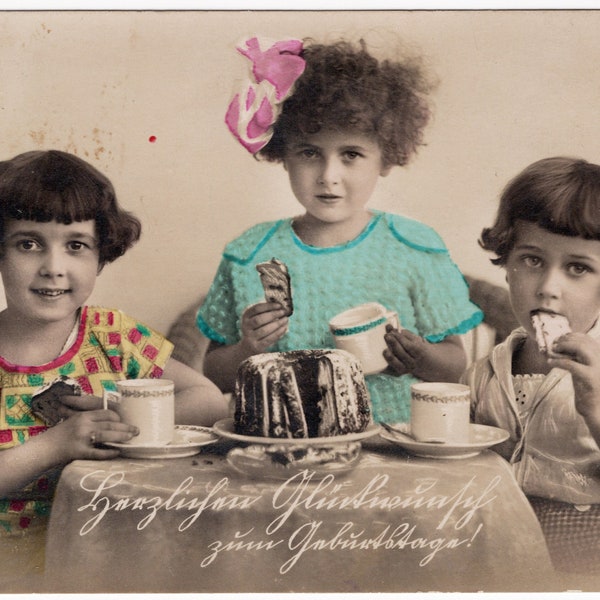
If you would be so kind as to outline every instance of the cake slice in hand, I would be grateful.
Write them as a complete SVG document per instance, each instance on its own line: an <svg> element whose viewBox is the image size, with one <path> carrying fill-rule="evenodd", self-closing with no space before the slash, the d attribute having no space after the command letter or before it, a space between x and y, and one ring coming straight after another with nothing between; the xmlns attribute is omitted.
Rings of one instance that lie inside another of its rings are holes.
<svg viewBox="0 0 600 600"><path fill-rule="evenodd" d="M287 267L284 263L275 258L270 261L257 264L256 268L260 275L261 282L265 292L265 297L268 302L278 302L285 311L284 316L290 316L293 312L293 307L291 287L291 283Z"/></svg>
<svg viewBox="0 0 600 600"><path fill-rule="evenodd" d="M568 319L564 316L559 314L542 311L537 311L532 314L531 319L536 335L536 339L540 352L550 356L559 356L552 352L552 347L555 341L563 335L570 332L571 328Z"/></svg>
<svg viewBox="0 0 600 600"><path fill-rule="evenodd" d="M51 426L55 425L63 420L61 416L60 409L62 403L60 399L63 395L80 396L82 392L81 388L77 382L65 376L60 377L36 391L32 396L31 407L33 414L42 420L46 425Z"/></svg>

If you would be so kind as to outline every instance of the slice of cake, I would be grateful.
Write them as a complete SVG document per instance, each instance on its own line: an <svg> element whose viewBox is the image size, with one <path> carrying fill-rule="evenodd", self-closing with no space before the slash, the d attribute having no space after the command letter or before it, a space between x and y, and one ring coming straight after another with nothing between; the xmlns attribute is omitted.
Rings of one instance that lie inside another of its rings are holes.
<svg viewBox="0 0 600 600"><path fill-rule="evenodd" d="M61 376L48 384L42 387L32 395L31 408L34 415L42 420L46 425L51 426L55 425L62 420L60 409L62 405L60 398L65 395L76 396L81 395L81 388L77 382L65 376Z"/></svg>
<svg viewBox="0 0 600 600"><path fill-rule="evenodd" d="M234 394L235 404L234 423L236 432L243 435L278 438L296 438L327 437L364 431L371 422L370 400L361 365L354 356L344 350L303 350L255 355L245 360L238 369Z"/></svg>
<svg viewBox="0 0 600 600"><path fill-rule="evenodd" d="M293 305L291 287L291 283L287 267L284 263L273 257L270 261L257 264L256 268L259 273L261 282L265 293L266 300L270 302L278 302L285 311L285 316L290 316L293 312Z"/></svg>
<svg viewBox="0 0 600 600"><path fill-rule="evenodd" d="M551 351L554 341L563 335L571 331L571 328L568 319L563 315L541 311L537 311L531 315L531 321L536 335L536 339L540 352L552 357L557 355Z"/></svg>

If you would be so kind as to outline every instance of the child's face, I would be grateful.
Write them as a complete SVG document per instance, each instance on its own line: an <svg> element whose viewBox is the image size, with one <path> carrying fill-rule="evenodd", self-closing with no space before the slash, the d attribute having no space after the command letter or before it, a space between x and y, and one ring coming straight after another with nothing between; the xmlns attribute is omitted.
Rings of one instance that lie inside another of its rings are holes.
<svg viewBox="0 0 600 600"><path fill-rule="evenodd" d="M289 176L292 189L296 197L310 216L324 223L338 223L352 219L362 215L379 177L387 175L391 168L383 165L381 150L375 140L368 136L359 133L325 130L312 135L293 139L288 142L284 164Z"/></svg>
<svg viewBox="0 0 600 600"><path fill-rule="evenodd" d="M518 221L515 230L515 244L508 256L506 268L512 306L518 320L531 336L535 336L530 320L533 311L541 309L567 316L574 332L586 332L592 327L600 312L600 241L551 233L531 222Z"/></svg>
<svg viewBox="0 0 600 600"><path fill-rule="evenodd" d="M73 314L87 299L93 290L99 268L99 255L95 231L95 220L90 220L66 225L53 221L45 223L25 220L7 220L5 224L4 254L0 259L0 270L4 286L8 311L25 319L46 322L53 322L73 318Z"/></svg>

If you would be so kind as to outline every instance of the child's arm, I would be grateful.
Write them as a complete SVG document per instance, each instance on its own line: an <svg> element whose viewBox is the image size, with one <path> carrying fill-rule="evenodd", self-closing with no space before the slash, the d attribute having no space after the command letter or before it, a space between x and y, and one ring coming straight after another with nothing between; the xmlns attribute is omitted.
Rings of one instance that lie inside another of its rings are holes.
<svg viewBox="0 0 600 600"><path fill-rule="evenodd" d="M211 426L217 421L228 416L228 404L224 396L215 384L202 374L175 359L171 358L167 363L163 373L163 377L174 381L175 387L175 420L177 424L187 424Z"/></svg>
<svg viewBox="0 0 600 600"><path fill-rule="evenodd" d="M232 392L233 390L238 367L241 362L250 356L264 352L275 343L286 333L288 325L288 319L279 303L271 302L262 302L249 307L244 311L241 321L242 337L238 343L230 345L223 345L211 342L205 358L204 367L205 374L225 393Z"/></svg>
<svg viewBox="0 0 600 600"><path fill-rule="evenodd" d="M175 359L171 358L167 363L163 372L163 377L174 381L175 387L175 419L177 424L190 424L212 426L216 421L226 417L228 413L227 401L215 384L202 374ZM60 398L61 406L57 409L60 417L66 418L83 411L91 411L101 408L103 404L103 399L95 396L86 395L78 396L65 395Z"/></svg>
<svg viewBox="0 0 600 600"><path fill-rule="evenodd" d="M138 433L137 428L121 423L117 414L110 410L98 410L90 411L84 410L74 414L66 420L31 438L23 444L0 452L0 497L4 497L19 490L52 467L59 466L76 459L113 459L119 454L119 450L94 447L92 439L97 442L128 442Z"/></svg>
<svg viewBox="0 0 600 600"><path fill-rule="evenodd" d="M411 374L425 381L435 381L458 382L466 367L466 354L460 336L449 336L439 343L432 343L417 335L407 330L398 330L388 325L385 338L389 348L384 351L384 356L390 365L398 375Z"/></svg>
<svg viewBox="0 0 600 600"><path fill-rule="evenodd" d="M556 341L552 350L563 355L559 357L548 357L548 364L554 367L562 368L570 372L572 376L575 398L575 407L579 414L584 418L592 436L600 448L600 342L583 333L570 333L563 336Z"/></svg>

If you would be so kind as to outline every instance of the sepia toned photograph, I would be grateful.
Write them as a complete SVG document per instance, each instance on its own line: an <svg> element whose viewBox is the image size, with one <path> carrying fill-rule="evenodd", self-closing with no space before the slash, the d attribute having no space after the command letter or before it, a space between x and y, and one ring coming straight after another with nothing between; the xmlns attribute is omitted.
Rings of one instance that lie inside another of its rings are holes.
<svg viewBox="0 0 600 600"><path fill-rule="evenodd" d="M159 593L230 594L352 594L600 592L600 36L600 9L352 9L146 10L0 10L0 394L0 589L3 594Z"/></svg>

